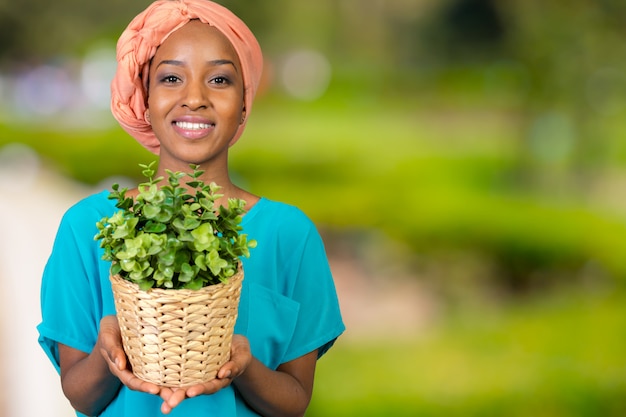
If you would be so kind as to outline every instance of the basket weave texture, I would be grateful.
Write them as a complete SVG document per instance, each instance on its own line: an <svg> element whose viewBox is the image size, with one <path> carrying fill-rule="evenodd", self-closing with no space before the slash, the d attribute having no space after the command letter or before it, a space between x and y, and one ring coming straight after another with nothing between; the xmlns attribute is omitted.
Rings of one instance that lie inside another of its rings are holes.
<svg viewBox="0 0 626 417"><path fill-rule="evenodd" d="M230 278L228 282L205 287L199 290L173 289L152 289L144 292L135 284L116 275L110 277L112 286L117 316L121 331L123 346L134 373L138 378L161 386L180 387L206 382L214 379L221 366L229 360L232 337L237 316L244 270L240 268L239 272Z"/></svg>

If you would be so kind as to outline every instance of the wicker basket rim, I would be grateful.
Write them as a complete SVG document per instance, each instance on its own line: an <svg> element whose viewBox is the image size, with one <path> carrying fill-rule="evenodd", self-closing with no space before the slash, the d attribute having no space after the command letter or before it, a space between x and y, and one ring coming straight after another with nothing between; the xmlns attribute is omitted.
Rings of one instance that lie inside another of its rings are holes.
<svg viewBox="0 0 626 417"><path fill-rule="evenodd" d="M189 289L174 289L152 288L148 290L141 290L138 284L135 283L122 277L118 274L110 275L111 280L114 280L117 284L122 285L135 292L153 293L154 295L173 296L171 295L184 296L192 296L200 293L203 291L215 291L227 286L231 285L233 280L239 280L243 279L244 273L240 262L237 272L233 276L229 277L227 281L205 286L197 290Z"/></svg>

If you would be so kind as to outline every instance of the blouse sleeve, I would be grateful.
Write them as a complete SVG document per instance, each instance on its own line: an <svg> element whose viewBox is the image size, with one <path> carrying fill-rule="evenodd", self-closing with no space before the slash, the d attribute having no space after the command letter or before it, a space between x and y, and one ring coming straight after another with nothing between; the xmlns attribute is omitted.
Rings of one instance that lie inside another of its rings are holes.
<svg viewBox="0 0 626 417"><path fill-rule="evenodd" d="M322 240L313 222L301 211L294 206L262 199L244 218L244 231L248 237L257 241L257 247L251 250L250 258L244 258L244 280L238 318L235 330L247 336L250 341L253 354L267 366L273 369L280 365L317 350L319 356L323 355L345 329L331 272Z"/></svg>
<svg viewBox="0 0 626 417"><path fill-rule="evenodd" d="M94 219L98 214L81 206L74 206L64 215L57 233L51 254L44 269L41 288L41 305L42 321L38 327L39 335L39 343L59 372L59 360L57 342L87 353L91 352L97 338L99 322L103 307L99 277L102 267L99 263L99 245L92 239L97 231Z"/></svg>
<svg viewBox="0 0 626 417"><path fill-rule="evenodd" d="M332 275L322 239L314 225L307 217L301 221L302 228L293 229L291 259L286 268L286 276L291 277L288 282L292 285L289 289L290 297L299 304L296 324L292 338L285 354L284 362L292 360L317 349L319 358L330 348L336 339L345 329L341 316L338 299Z"/></svg>

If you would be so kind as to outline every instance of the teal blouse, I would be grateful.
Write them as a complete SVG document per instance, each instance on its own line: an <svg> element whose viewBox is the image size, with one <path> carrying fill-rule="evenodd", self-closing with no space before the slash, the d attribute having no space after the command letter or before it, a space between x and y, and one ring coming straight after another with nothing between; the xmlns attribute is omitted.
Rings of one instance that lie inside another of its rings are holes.
<svg viewBox="0 0 626 417"><path fill-rule="evenodd" d="M345 329L341 316L337 296L322 240L312 222L298 209L292 206L263 198L243 217L242 226L249 239L254 239L259 243L243 261L245 275L235 333L242 334L249 339L253 355L271 369L317 349L319 356L323 355ZM96 342L101 317L115 313L109 277L110 263L102 260L102 250L94 237L97 232L96 221L115 212L115 200L108 199L109 191L104 191L82 200L68 210L62 220L48 261L44 271L41 290L42 323L38 326L40 345L59 372L58 342L87 353L91 352ZM258 416L243 401L232 386L212 395L202 396L186 400L169 415L190 417L203 416ZM160 416L161 399L157 396L133 391L123 387L101 415L119 417L147 417Z"/></svg>

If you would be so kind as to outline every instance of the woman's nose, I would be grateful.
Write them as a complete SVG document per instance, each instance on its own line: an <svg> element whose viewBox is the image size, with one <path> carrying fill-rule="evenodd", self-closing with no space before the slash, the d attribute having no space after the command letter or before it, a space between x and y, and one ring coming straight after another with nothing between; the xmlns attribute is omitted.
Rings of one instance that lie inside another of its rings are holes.
<svg viewBox="0 0 626 417"><path fill-rule="evenodd" d="M185 106L192 110L196 110L201 108L205 108L209 106L209 98L208 89L203 82L196 81L192 81L187 84L187 88L185 90L185 96L183 99L183 106Z"/></svg>

